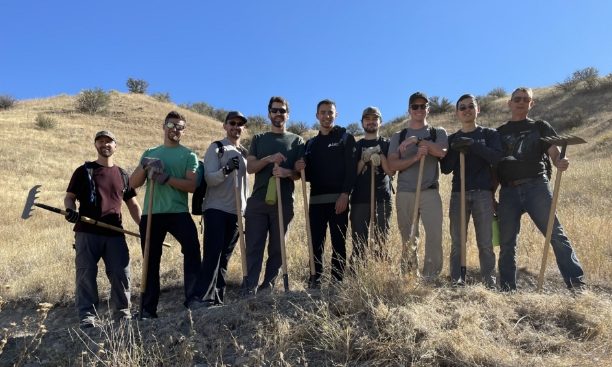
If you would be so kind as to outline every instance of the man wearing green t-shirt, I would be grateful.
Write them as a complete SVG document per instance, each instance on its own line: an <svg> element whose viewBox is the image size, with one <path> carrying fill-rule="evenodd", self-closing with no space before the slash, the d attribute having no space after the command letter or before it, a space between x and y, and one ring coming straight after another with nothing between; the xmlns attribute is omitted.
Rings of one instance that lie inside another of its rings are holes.
<svg viewBox="0 0 612 367"><path fill-rule="evenodd" d="M288 226L293 217L293 203L294 181L300 177L298 172L293 169L295 161L302 157L304 150L304 142L301 136L285 131L285 124L289 117L289 104L283 97L274 96L269 101L268 110L271 127L269 132L258 134L253 137L247 159L247 173L256 175L252 194L248 200L245 213L245 232L247 263L247 284L243 285L249 294L253 294L259 290L272 290L282 264L280 236L280 229L278 219L277 203L270 205L266 203L266 194L271 177L280 177L284 232L286 235ZM264 251L268 236L268 255L264 277L262 284L258 287L259 278L262 267Z"/></svg>
<svg viewBox="0 0 612 367"><path fill-rule="evenodd" d="M200 246L196 227L189 212L188 201L188 193L196 190L196 171L198 164L197 155L179 142L184 133L186 126L185 118L176 111L171 111L166 117L163 125L164 141L162 145L148 149L143 153L139 165L130 177L130 187L137 188L142 186L146 180L153 180L155 185L153 199L148 266L145 292L142 296L143 313L140 318L157 318L157 308L160 292L160 264L162 252L162 244L168 232L172 234L180 244L184 258L184 286L186 299L184 305L189 308L197 307L201 302L197 285L201 263ZM143 217L140 222L141 245L144 250L147 221L146 208L148 208L150 185L147 185Z"/></svg>

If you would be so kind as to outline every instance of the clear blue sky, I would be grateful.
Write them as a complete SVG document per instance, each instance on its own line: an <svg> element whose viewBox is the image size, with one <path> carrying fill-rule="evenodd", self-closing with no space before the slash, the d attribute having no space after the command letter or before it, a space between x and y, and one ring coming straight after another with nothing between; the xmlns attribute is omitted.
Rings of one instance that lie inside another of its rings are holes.
<svg viewBox="0 0 612 367"><path fill-rule="evenodd" d="M417 90L455 100L462 93L485 94L497 86L510 91L517 86L550 86L565 79L575 70L593 66L604 76L612 71L612 2L603 0L561 1L384 1L264 1L114 1L74 1L6 0L0 6L0 93L25 99L77 93L81 90L95 87L127 91L125 83L129 76L150 82L149 93L168 92L175 103L206 102L218 108L241 110L246 115L265 115L267 102L271 95L281 95L289 99L291 110L290 120L313 123L317 101L326 98L336 100L341 126L360 120L361 112L368 105L379 106L386 121L406 112L408 95Z"/></svg>

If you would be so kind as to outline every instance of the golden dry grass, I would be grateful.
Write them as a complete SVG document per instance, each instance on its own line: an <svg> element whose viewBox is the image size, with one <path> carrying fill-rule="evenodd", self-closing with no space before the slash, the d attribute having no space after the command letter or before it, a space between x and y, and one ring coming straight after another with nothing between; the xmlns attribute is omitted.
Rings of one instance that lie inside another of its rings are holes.
<svg viewBox="0 0 612 367"><path fill-rule="evenodd" d="M489 291L476 284L457 290L449 288L444 280L430 287L399 276L400 237L393 217L391 237L388 242L390 261L371 261L358 268L339 288L327 287L319 293L309 294L304 288L309 273L300 182L296 182L295 217L288 232L287 250L292 292L238 301L237 288L242 278L238 250L230 265L230 304L220 309L184 313L181 308L182 256L178 247L166 249L162 261L162 295L159 322L139 325L138 338L128 341L140 357L144 341L156 344L156 356L167 364L206 363L213 365L419 365L539 366L608 365L612 351L612 308L609 283L612 278L612 248L609 243L612 178L610 171L610 111L598 109L585 125L571 132L587 139L589 144L569 148L572 167L564 174L558 212L583 264L593 290L574 298L564 288L554 261L549 260L545 293L535 293L535 283L544 239L527 218L523 222L518 253L521 292L509 295ZM17 332L20 317L30 305L45 301L56 305L49 315L55 345L60 342L65 359L56 359L44 340L33 359L46 357L58 364L89 364L80 355L88 342L75 343L65 330L77 322L72 307L74 295L73 234L62 216L36 208L29 220L20 219L28 189L37 184L43 184L38 201L62 208L65 189L72 171L85 160L95 159L92 136L101 129L112 130L120 140L115 162L127 169L134 168L142 151L161 142L161 121L167 112L178 107L144 96L113 92L109 112L104 116L90 116L74 112L74 97L66 96L19 102L15 108L0 112L0 213L0 298L0 327L6 327L8 321L17 321L11 332L4 331L6 350L26 331ZM220 123L179 108L187 116L188 129L183 142L201 156L210 142L223 136ZM132 283L134 295L139 287L141 266L139 243L135 238L128 238L132 259ZM477 275L478 261L472 228L468 236L468 274ZM508 117L501 98L491 113L481 116L495 126ZM55 117L58 127L46 130L37 129L34 120L40 112ZM431 122L453 132L457 126L451 114L432 117ZM441 191L446 214L449 198L450 176L442 176ZM101 265L99 282L101 296L107 299L108 285ZM444 217L444 253L449 254L448 220ZM92 342L106 341L103 336L92 336ZM128 359L115 365L138 365ZM125 228L137 230L131 220ZM447 254L443 273L448 273ZM552 91L538 90L545 97Z"/></svg>

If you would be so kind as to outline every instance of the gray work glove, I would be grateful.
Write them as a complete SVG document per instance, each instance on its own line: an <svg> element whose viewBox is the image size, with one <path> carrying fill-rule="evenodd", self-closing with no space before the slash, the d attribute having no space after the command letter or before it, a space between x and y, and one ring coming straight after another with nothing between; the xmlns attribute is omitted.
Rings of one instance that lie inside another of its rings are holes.
<svg viewBox="0 0 612 367"><path fill-rule="evenodd" d="M470 146L472 145L474 141L472 138L464 137L457 137L451 144L451 149L461 152L466 153L470 150Z"/></svg>
<svg viewBox="0 0 612 367"><path fill-rule="evenodd" d="M370 156L370 160L373 166L375 167L380 166L381 162L381 158L379 154L377 153L375 153Z"/></svg>
<svg viewBox="0 0 612 367"><path fill-rule="evenodd" d="M65 218L68 222L73 223L79 222L80 216L79 212L69 208L66 209L67 215L66 213Z"/></svg>
<svg viewBox="0 0 612 367"><path fill-rule="evenodd" d="M223 173L226 175L239 168L239 160L238 156L234 156L236 157L231 158L223 168Z"/></svg>
<svg viewBox="0 0 612 367"><path fill-rule="evenodd" d="M155 170L151 170L152 174L151 180L152 179L157 183L163 185L167 183L170 177L168 174L162 171Z"/></svg>
<svg viewBox="0 0 612 367"><path fill-rule="evenodd" d="M153 169L163 172L164 168L164 164L163 163L160 159L148 157L144 157L141 162L141 167L146 171Z"/></svg>
<svg viewBox="0 0 612 367"><path fill-rule="evenodd" d="M376 146L370 147L367 148L363 150L362 155L362 161L365 163L369 162L373 154L380 153L380 148L377 144Z"/></svg>

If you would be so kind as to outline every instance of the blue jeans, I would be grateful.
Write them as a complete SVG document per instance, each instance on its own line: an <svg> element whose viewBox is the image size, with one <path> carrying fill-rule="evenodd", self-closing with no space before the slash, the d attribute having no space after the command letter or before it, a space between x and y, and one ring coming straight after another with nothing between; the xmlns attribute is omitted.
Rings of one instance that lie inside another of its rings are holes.
<svg viewBox="0 0 612 367"><path fill-rule="evenodd" d="M481 276L484 283L491 286L495 284L494 272L495 264L495 253L493 252L492 239L493 199L491 191L487 190L474 190L472 191L467 191L465 196L466 204L466 229L469 222L470 214L473 218L479 255ZM451 196L449 212L451 241L452 243L450 257L450 270L451 280L456 281L461 278L461 258L460 254L461 244L460 201L460 192L453 192Z"/></svg>
<svg viewBox="0 0 612 367"><path fill-rule="evenodd" d="M522 214L526 212L540 231L545 235L552 200L552 196L546 177L539 177L517 186L505 186L501 187L498 210L501 244L499 261L500 283L502 290L516 290L516 248L518 235L520 231L520 222ZM584 274L575 252L560 223L555 215L551 241L552 247L555 255L558 267L567 286L571 288L573 284L583 285Z"/></svg>

